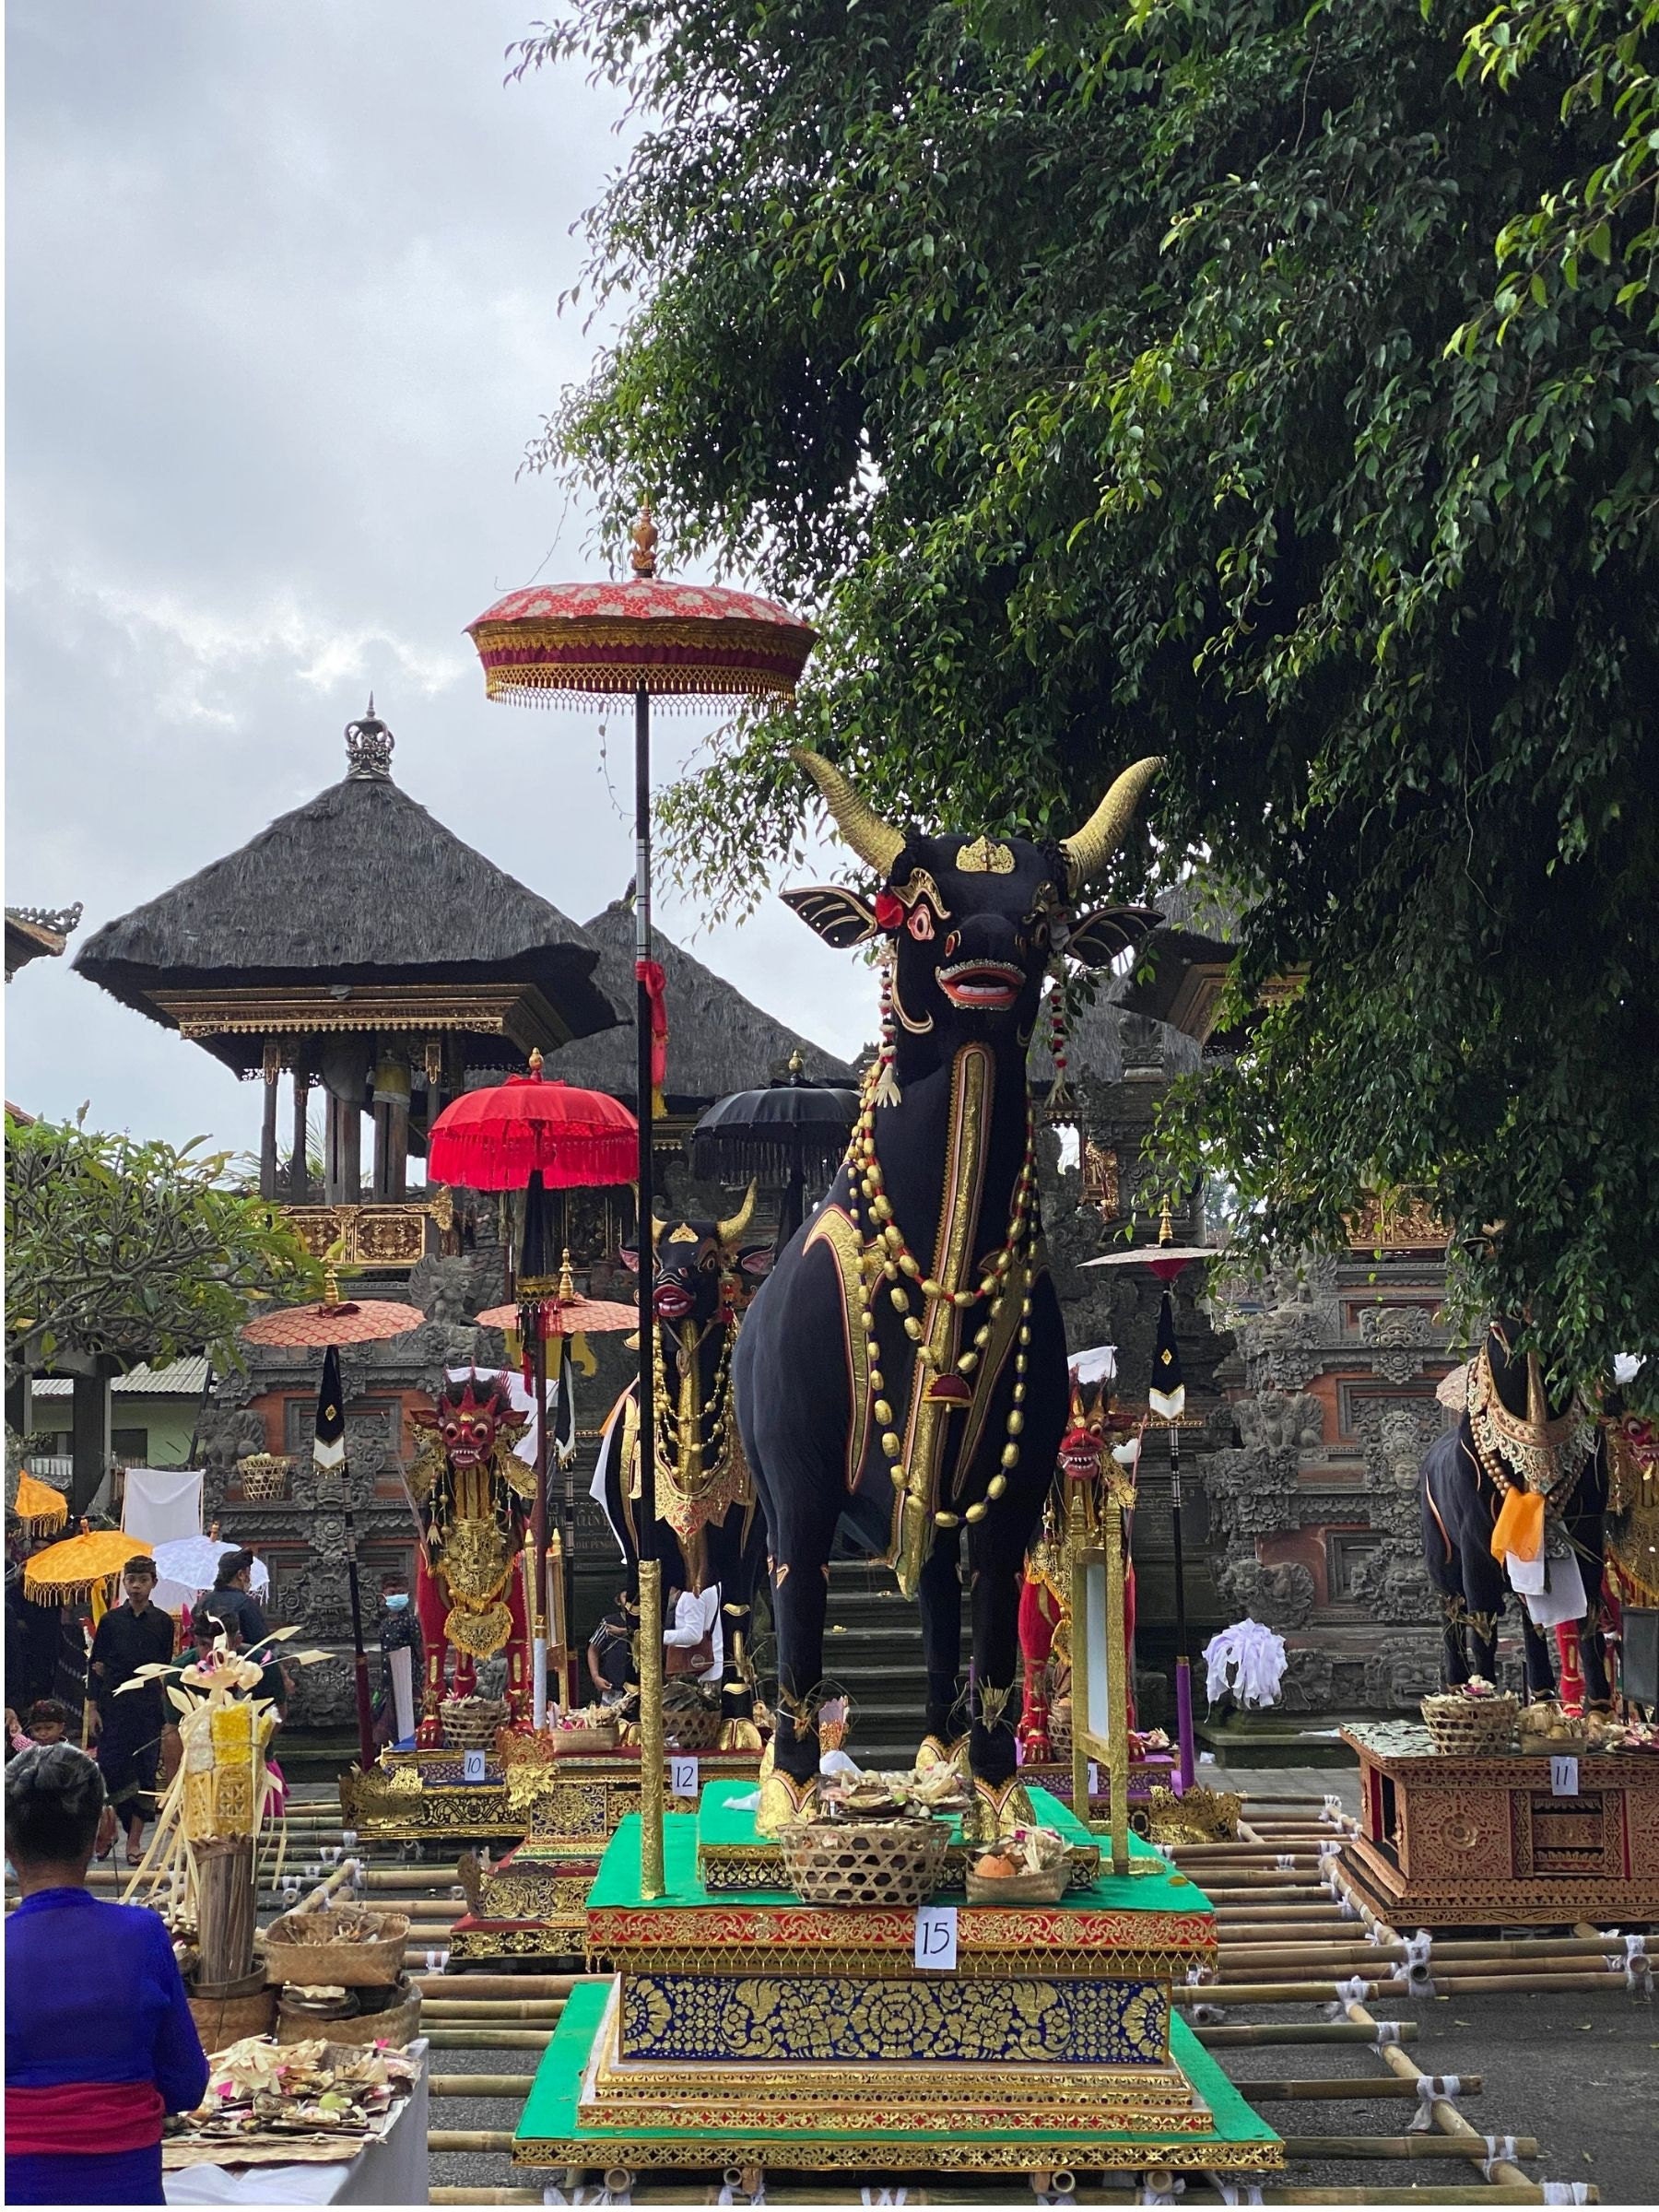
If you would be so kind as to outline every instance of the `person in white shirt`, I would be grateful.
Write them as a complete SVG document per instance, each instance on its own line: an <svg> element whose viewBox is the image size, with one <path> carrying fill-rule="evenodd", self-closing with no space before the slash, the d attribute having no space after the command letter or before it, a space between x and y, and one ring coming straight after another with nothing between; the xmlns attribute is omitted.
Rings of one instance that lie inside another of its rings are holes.
<svg viewBox="0 0 1659 2212"><path fill-rule="evenodd" d="M724 1655L720 1586L717 1583L705 1589L700 1595L688 1591L669 1591L673 1624L665 1629L663 1641L665 1650L665 1673L670 1675L690 1671L684 1660L677 1666L671 1654L677 1651L688 1652L704 1643L712 1649L712 1662L696 1675L701 1683L720 1683Z"/></svg>

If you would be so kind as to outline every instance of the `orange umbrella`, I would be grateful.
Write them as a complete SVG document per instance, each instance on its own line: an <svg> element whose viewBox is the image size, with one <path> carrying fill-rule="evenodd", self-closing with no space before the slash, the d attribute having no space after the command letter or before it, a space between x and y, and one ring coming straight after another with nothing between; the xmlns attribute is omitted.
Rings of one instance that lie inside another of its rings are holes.
<svg viewBox="0 0 1659 2212"><path fill-rule="evenodd" d="M117 1530L85 1531L45 1548L24 1562L24 1595L41 1604L70 1603L91 1594L94 1590L118 1575L130 1559L141 1555L153 1558L153 1546Z"/></svg>
<svg viewBox="0 0 1659 2212"><path fill-rule="evenodd" d="M50 1535L65 1526L68 1517L67 1500L64 1494L24 1470L19 1476L14 1511L25 1533L32 1536Z"/></svg>

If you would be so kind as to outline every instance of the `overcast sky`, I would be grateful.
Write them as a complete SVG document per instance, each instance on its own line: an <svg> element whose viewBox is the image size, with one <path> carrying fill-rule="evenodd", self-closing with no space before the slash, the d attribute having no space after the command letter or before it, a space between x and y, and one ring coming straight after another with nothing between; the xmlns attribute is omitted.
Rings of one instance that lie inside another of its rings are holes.
<svg viewBox="0 0 1659 2212"><path fill-rule="evenodd" d="M7 904L86 906L76 941L227 852L345 772L341 729L372 692L396 736L395 778L450 827L579 921L618 894L631 872L629 833L601 781L594 718L489 706L463 626L508 588L597 571L583 512L551 478L516 476L524 446L563 383L582 374L594 340L556 307L581 253L571 229L621 155L618 103L570 69L504 87L503 50L534 21L535 0L12 0L7 15ZM29 1110L156 1135L256 1141L259 1089L74 974L67 960L33 962L6 991L6 1096ZM825 948L775 900L747 926L694 935L701 917L667 891L660 913L668 929L769 1010L845 1055L875 1030L869 971ZM707 724L658 717L659 781Z"/></svg>

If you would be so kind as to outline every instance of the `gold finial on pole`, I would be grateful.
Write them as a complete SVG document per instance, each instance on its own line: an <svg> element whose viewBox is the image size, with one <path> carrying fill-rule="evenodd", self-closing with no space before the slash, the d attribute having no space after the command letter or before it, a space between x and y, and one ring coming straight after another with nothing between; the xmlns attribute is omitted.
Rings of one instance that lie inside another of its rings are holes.
<svg viewBox="0 0 1659 2212"><path fill-rule="evenodd" d="M529 1073L533 1078L539 1079L544 1064L544 1059L539 1048L533 1047L529 1054L527 1063Z"/></svg>
<svg viewBox="0 0 1659 2212"><path fill-rule="evenodd" d="M1161 1246L1173 1243L1173 1227L1171 1207L1167 1197L1161 1202L1158 1241Z"/></svg>
<svg viewBox="0 0 1659 2212"><path fill-rule="evenodd" d="M568 1305L575 1302L576 1295L571 1253L568 1245L563 1248L560 1268L558 1282L557 1298L559 1305Z"/></svg>

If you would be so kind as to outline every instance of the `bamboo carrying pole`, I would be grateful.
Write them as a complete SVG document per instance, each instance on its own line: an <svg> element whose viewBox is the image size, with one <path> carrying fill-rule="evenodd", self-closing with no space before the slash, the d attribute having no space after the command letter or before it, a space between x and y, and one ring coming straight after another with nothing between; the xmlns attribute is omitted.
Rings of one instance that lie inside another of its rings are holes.
<svg viewBox="0 0 1659 2212"><path fill-rule="evenodd" d="M526 2098L535 2077L532 2073L509 2075L465 2074L454 2075L434 2074L429 2077L429 2095L434 2098L483 2099L500 2097L517 2099Z"/></svg>
<svg viewBox="0 0 1659 2212"><path fill-rule="evenodd" d="M1202 2046L1216 2049L1324 2043L1375 2043L1376 2030L1349 2021L1313 2022L1237 2023L1194 2026L1192 2032ZM1394 2023L1401 2041L1415 2041L1420 2030L1415 2019Z"/></svg>
<svg viewBox="0 0 1659 2212"><path fill-rule="evenodd" d="M1235 2078L1234 2086L1252 2101L1353 2100L1416 2099L1416 2083L1391 2076L1380 2079L1335 2077L1274 2081ZM1460 2076L1459 2096L1481 2094L1484 2089L1483 2076Z"/></svg>

